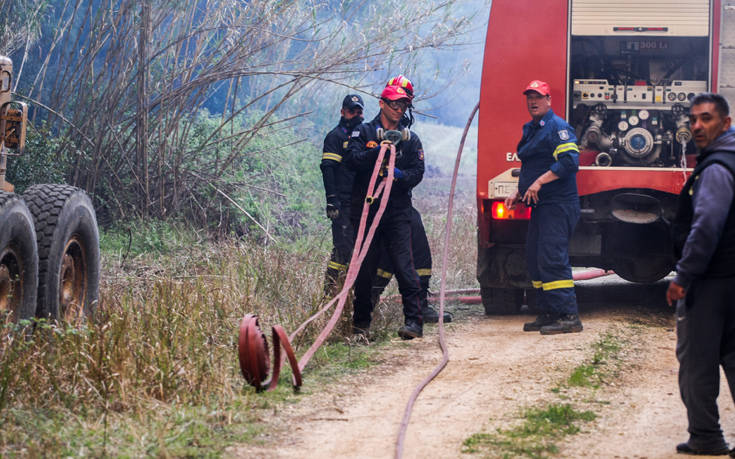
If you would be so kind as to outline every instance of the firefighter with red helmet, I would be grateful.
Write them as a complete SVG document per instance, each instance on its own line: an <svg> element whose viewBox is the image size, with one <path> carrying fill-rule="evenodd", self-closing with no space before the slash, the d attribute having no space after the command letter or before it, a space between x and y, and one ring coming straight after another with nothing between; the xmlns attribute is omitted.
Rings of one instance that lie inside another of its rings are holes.
<svg viewBox="0 0 735 459"><path fill-rule="evenodd" d="M436 323L439 319L438 312L429 305L428 300L429 285L432 273L432 259L430 247L420 213L412 206L411 215L411 236L414 265L420 280L421 290L420 296L423 323ZM377 272L372 289L372 298L373 308L377 305L380 297L392 278L394 270L388 251L383 250L381 254ZM409 96L413 97L413 86L410 80L401 74L387 81L386 86L398 86L403 88ZM401 128L410 128L413 122L413 117L410 106L400 122ZM452 316L446 311L443 316L445 323L451 322Z"/></svg>
<svg viewBox="0 0 735 459"><path fill-rule="evenodd" d="M354 243L354 232L350 216L351 195L352 191L354 172L345 166L343 161L350 134L363 120L364 103L360 95L354 94L348 94L343 100L340 120L337 126L328 133L324 140L323 154L320 166L322 173L326 199L326 215L331 220L333 245L331 256L326 270L324 291L327 296L334 296L338 289L341 277L346 273L347 265L351 256Z"/></svg>
<svg viewBox="0 0 735 459"><path fill-rule="evenodd" d="M526 251L529 272L531 276L533 287L537 289L537 303L541 313L534 321L524 324L524 331L538 331L542 334L581 332L583 327L578 315L578 309L568 253L569 243L580 214L580 207L576 181L579 153L573 128L552 111L549 84L535 79L525 88L527 107L532 119L523 126L523 134L517 148L518 156L522 163L517 191L505 200L505 205L511 209L519 200L533 208L527 234Z"/></svg>
<svg viewBox="0 0 735 459"><path fill-rule="evenodd" d="M379 114L371 121L360 125L352 132L345 161L355 174L352 196L352 209L353 227L357 226L370 178L386 131L401 131L401 139L396 145L396 154L394 178L387 206L356 280L354 294L353 332L366 335L370 326L373 306L371 291L376 275L382 244L390 255L402 298L405 323L397 332L402 339L411 339L423 336L423 322L420 297L421 291L420 280L413 263L413 254L411 240L411 190L422 180L424 171L424 156L422 144L417 135L400 123L411 106L413 95L400 83L386 86L381 93ZM372 220L378 207L377 200L370 208L368 222Z"/></svg>

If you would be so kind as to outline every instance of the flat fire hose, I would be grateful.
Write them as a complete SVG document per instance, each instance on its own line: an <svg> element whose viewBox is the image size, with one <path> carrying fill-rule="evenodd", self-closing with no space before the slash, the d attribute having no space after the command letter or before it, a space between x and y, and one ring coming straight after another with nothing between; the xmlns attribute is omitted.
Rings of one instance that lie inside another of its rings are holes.
<svg viewBox="0 0 735 459"><path fill-rule="evenodd" d="M293 388L298 391L302 383L302 372L315 352L327 338L340 318L351 289L355 281L388 202L393 181L396 151L394 144L383 140L381 145L369 183L354 247L344 284L339 294L297 328L289 337L280 325L272 326L273 354L273 371L269 380L268 375L270 364L266 337L260 329L257 316L247 313L242 320L239 329L238 354L241 372L246 381L258 390L273 390L277 385L280 371L284 358L288 358L293 374ZM329 321L311 346L297 363L295 354L290 344L307 325L332 307L336 303L337 305ZM379 207L365 236L365 233L370 206L379 197ZM376 186L380 170L387 151L389 151L386 177ZM285 353L285 357L279 352L282 346Z"/></svg>
<svg viewBox="0 0 735 459"><path fill-rule="evenodd" d="M404 413L396 442L395 459L402 459L404 440L413 407L420 393L445 367L449 360L448 349L446 343L443 317L445 306L445 282L446 276L449 244L451 239L453 212L453 204L458 173L462 152L468 131L472 121L479 108L479 101L474 108L468 120L462 135L456 158L450 189L448 204L446 224L444 235L444 244L442 252L442 261L440 283L440 308L438 314L439 320L438 324L439 342L442 353L442 360L426 378L420 383L416 387L409 398Z"/></svg>

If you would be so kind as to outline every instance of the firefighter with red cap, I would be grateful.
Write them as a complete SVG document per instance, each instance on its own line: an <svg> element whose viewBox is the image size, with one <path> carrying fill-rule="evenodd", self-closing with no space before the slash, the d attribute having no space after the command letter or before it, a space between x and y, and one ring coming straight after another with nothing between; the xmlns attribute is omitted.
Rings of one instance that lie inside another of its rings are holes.
<svg viewBox="0 0 735 459"><path fill-rule="evenodd" d="M506 199L505 205L510 208L521 201L532 208L527 237L526 252L528 267L533 287L537 289L537 303L540 314L534 321L524 324L524 331L539 331L543 335L576 332L581 332L583 328L579 316L568 252L569 243L580 214L580 207L576 181L579 153L574 129L564 120L555 114L551 108L551 96L549 84L535 79L529 83L523 93L526 97L527 108L532 119L523 126L522 137L517 147L517 154L522 163L517 191Z"/></svg>
<svg viewBox="0 0 735 459"><path fill-rule="evenodd" d="M422 144L417 135L409 130L402 121L412 104L413 95L400 83L387 85L383 90L379 101L380 113L371 121L360 125L352 132L345 161L355 172L352 200L352 215L354 228L356 227L367 191L368 185L380 148L380 143L385 140L386 131L399 131L401 140L396 143L396 156L393 183L386 208L356 280L354 294L353 333L367 336L371 321L373 306L371 291L377 270L382 245L390 255L402 298L405 323L397 332L402 339L411 339L423 336L423 322L420 297L421 291L420 280L413 263L411 236L411 190L422 180L424 171L424 156ZM368 224L372 220L378 208L378 201L370 206Z"/></svg>
<svg viewBox="0 0 735 459"><path fill-rule="evenodd" d="M339 286L340 280L346 272L347 266L351 256L354 243L354 232L350 217L350 209L354 172L345 166L343 161L350 134L363 120L362 116L364 107L363 99L358 94L348 94L343 100L340 120L337 126L328 133L324 140L322 159L320 164L326 197L326 214L332 224L332 231L333 247L330 260L327 267L324 290L326 295L331 297L335 295Z"/></svg>

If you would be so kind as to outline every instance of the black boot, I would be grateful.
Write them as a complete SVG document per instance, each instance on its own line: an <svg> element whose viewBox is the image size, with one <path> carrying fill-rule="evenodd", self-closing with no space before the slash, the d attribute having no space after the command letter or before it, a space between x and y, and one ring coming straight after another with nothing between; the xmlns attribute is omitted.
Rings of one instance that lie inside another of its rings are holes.
<svg viewBox="0 0 735 459"><path fill-rule="evenodd" d="M556 320L557 316L552 314L547 313L543 313L538 315L536 319L532 322L524 323L523 327L523 331L540 331L543 326L549 325L553 324Z"/></svg>
<svg viewBox="0 0 735 459"><path fill-rule="evenodd" d="M549 335L567 333L574 333L583 331L583 326L577 314L566 314L556 319L554 323L547 325L541 327L540 332L543 335Z"/></svg>
<svg viewBox="0 0 735 459"><path fill-rule="evenodd" d="M408 322L402 327L397 332L400 337L405 340L410 340L415 338L419 338L423 336L423 326L417 322Z"/></svg>
<svg viewBox="0 0 735 459"><path fill-rule="evenodd" d="M422 308L422 317L424 323L437 323L439 320L439 316L437 311L428 305ZM451 314L445 311L443 315L443 319L444 323L448 323L452 321L452 317Z"/></svg>

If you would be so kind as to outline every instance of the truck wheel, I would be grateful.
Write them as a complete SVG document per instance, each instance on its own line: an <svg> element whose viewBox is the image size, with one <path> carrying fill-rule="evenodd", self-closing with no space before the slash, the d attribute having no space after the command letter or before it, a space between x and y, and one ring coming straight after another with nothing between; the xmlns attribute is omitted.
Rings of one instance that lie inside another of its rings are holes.
<svg viewBox="0 0 735 459"><path fill-rule="evenodd" d="M480 292L483 305L487 315L491 315L514 314L519 312L521 306L523 295L523 290L514 288L498 288L482 287Z"/></svg>
<svg viewBox="0 0 735 459"><path fill-rule="evenodd" d="M100 273L99 236L95 213L90 199L83 190L67 185L46 184L31 186L23 195L33 216L36 230L39 258L38 302L39 315L74 322L92 314L98 302Z"/></svg>
<svg viewBox="0 0 735 459"><path fill-rule="evenodd" d="M32 217L25 203L15 194L0 191L0 320L4 320L7 315L11 315L13 320L27 319L33 317L36 311L37 288L38 282L38 253Z"/></svg>

